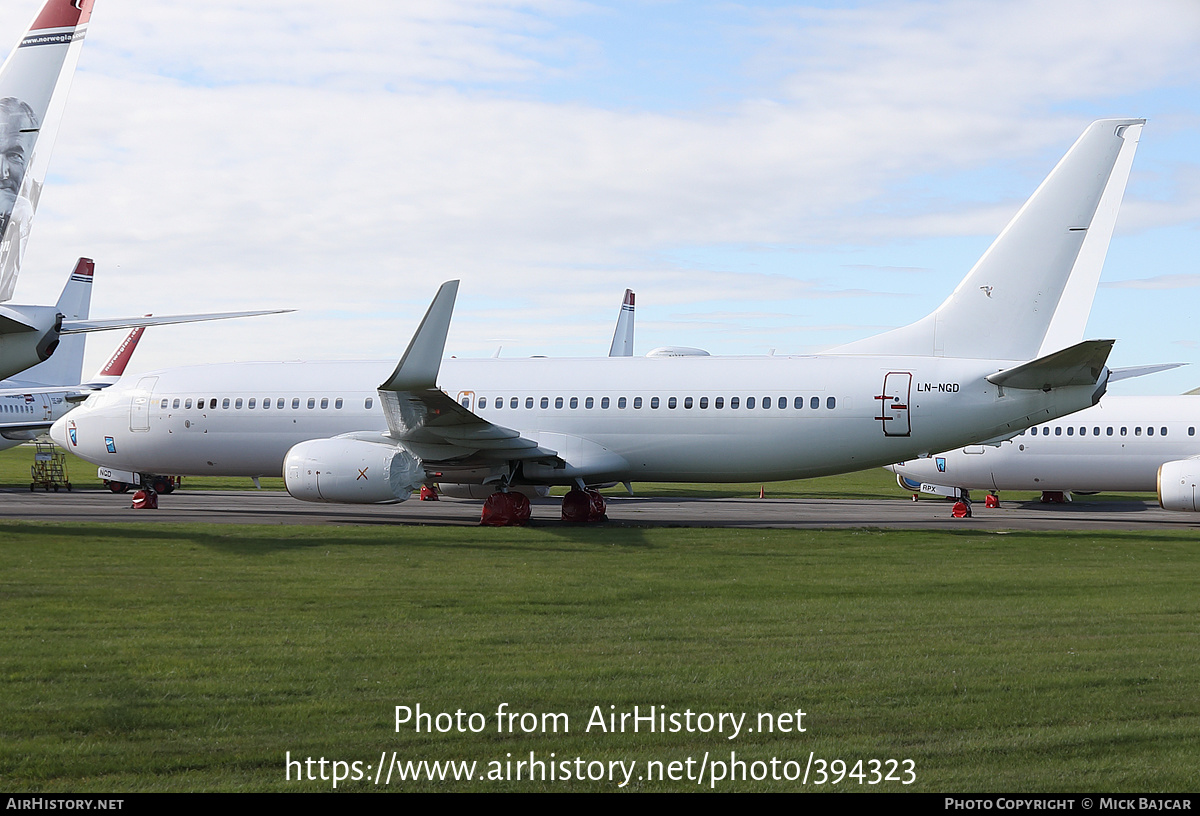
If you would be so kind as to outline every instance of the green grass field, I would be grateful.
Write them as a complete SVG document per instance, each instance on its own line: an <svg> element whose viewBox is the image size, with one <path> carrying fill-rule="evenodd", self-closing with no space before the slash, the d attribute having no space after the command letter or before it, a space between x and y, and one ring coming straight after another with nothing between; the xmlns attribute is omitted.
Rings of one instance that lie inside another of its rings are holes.
<svg viewBox="0 0 1200 816"><path fill-rule="evenodd" d="M911 786L843 779L837 790L996 791L1195 791L1200 750L1199 549L1190 535L749 531L681 529L517 529L39 524L3 523L0 583L0 786L9 791L330 790L332 782L286 781L285 756L378 764L383 751L402 760L475 760L479 771L518 759L608 761L682 763L703 758L757 762L827 760L912 759L917 780ZM805 712L803 734L586 733L590 712L631 711L634 705L712 713ZM398 790L618 790L616 781L392 781ZM395 726L395 705L430 712L480 712L487 719L484 733L419 733ZM502 703L514 712L569 715L569 733L496 733L494 712ZM717 790L800 790L799 782L717 782ZM635 780L634 790L697 790L696 782ZM362 780L341 782L339 790L376 790Z"/></svg>

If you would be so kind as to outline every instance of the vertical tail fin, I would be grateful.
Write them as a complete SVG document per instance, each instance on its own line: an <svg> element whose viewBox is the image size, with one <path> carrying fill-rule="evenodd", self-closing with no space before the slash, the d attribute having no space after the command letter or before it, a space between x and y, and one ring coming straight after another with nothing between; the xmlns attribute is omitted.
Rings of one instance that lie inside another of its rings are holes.
<svg viewBox="0 0 1200 816"><path fill-rule="evenodd" d="M62 336L51 357L20 374L20 380L47 385L76 385L81 382L84 351L84 334ZM57 311L67 319L87 319L90 315L90 306L94 269L94 263L91 259L80 258L62 291L56 306Z"/></svg>
<svg viewBox="0 0 1200 816"><path fill-rule="evenodd" d="M0 303L9 300L13 295L25 246L44 182L53 146L94 0L46 0L27 32L0 68Z"/></svg>
<svg viewBox="0 0 1200 816"><path fill-rule="evenodd" d="M614 332L613 338L608 357L633 357L634 323L634 306L635 296L632 290L626 289L622 305Z"/></svg>
<svg viewBox="0 0 1200 816"><path fill-rule="evenodd" d="M1115 119L1093 122L1041 184L945 302L933 313L910 325L834 349L835 353L862 353L1023 360L1035 359L1046 342L1054 342L1077 330L1081 335L1090 307L1089 285L1092 293L1101 267L1144 119ZM1065 311L1059 311L1065 297L1069 300ZM1073 274L1082 276L1073 283Z"/></svg>

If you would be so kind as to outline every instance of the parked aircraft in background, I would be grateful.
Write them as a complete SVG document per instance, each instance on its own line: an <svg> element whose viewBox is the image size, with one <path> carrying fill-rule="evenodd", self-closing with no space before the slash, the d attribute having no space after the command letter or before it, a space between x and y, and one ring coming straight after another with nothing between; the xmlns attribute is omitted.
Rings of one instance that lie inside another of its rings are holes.
<svg viewBox="0 0 1200 816"><path fill-rule="evenodd" d="M0 381L0 451L34 439L47 431L54 422L84 400L91 393L116 383L124 371L145 329L136 327L125 339L102 368L86 382L82 379L85 337L78 335L65 339L56 354L49 360L24 372L22 377ZM81 258L59 300L59 307L80 318L87 318L92 282L92 264L86 259Z"/></svg>
<svg viewBox="0 0 1200 816"><path fill-rule="evenodd" d="M1109 491L1157 491L1164 509L1197 510L1195 485L1200 475L1200 395L1135 397L1108 395L1094 407L1065 418L1034 427L997 446L972 445L924 459L911 460L889 466L905 489L949 496L972 490L997 491L1005 490L1042 491L1044 500L1068 498L1071 492L1089 493Z"/></svg>
<svg viewBox="0 0 1200 816"><path fill-rule="evenodd" d="M436 481L491 485L498 491L488 501L503 505L510 485L572 485L563 511L590 485L607 482L776 480L824 475L905 460L979 440L1005 437L1095 404L1107 385L1110 340L1089 341L1040 354L1060 322L1080 318L1071 280L1096 259L1088 241L1107 243L1113 226L1103 203L1123 191L1143 119L1100 120L1089 127L945 302L918 323L820 355L722 358L717 356L442 360L458 283L444 283L398 363L241 363L153 371L94 396L51 430L55 442L99 465L140 473L284 475L290 494L303 500L364 503L404 501L417 486Z"/></svg>
<svg viewBox="0 0 1200 816"><path fill-rule="evenodd" d="M633 357L634 331L634 311L635 295L632 290L626 289L616 325L608 357Z"/></svg>
<svg viewBox="0 0 1200 816"><path fill-rule="evenodd" d="M43 190L50 157L94 0L46 0L26 33L0 69L0 305L0 378L11 377L48 359L65 336L86 332L276 313L262 311L101 320L76 320L56 307L2 304L13 296L30 230Z"/></svg>

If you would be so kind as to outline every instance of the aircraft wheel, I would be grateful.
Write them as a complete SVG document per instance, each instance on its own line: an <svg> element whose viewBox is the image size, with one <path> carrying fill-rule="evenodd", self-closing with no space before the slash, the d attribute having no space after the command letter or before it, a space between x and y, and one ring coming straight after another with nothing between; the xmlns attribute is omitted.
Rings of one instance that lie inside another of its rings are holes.
<svg viewBox="0 0 1200 816"><path fill-rule="evenodd" d="M170 485L169 480L160 476L156 476L151 482L151 486L156 494L165 494L170 492Z"/></svg>
<svg viewBox="0 0 1200 816"><path fill-rule="evenodd" d="M117 481L108 481L107 485L111 492L118 494L127 492L130 486L125 483Z"/></svg>

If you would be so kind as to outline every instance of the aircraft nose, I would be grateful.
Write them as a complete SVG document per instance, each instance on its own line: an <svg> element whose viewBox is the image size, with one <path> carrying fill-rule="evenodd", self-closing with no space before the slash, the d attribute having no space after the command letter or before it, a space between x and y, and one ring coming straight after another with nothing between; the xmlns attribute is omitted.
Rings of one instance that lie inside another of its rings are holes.
<svg viewBox="0 0 1200 816"><path fill-rule="evenodd" d="M61 417L53 423L50 429L49 434L51 438L59 447L70 450L74 447L69 437L67 425L71 417Z"/></svg>

